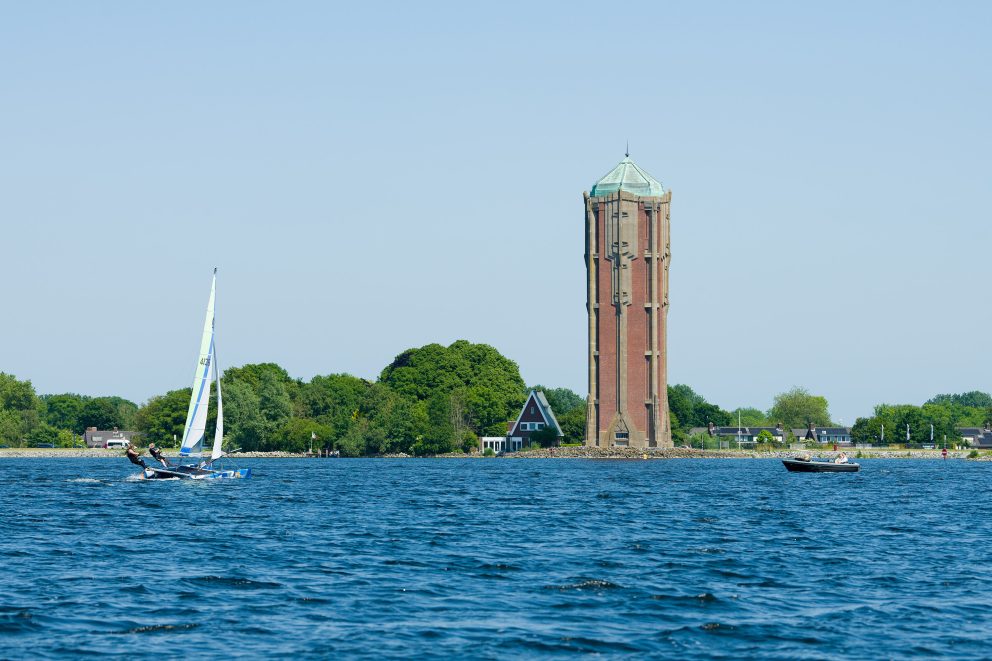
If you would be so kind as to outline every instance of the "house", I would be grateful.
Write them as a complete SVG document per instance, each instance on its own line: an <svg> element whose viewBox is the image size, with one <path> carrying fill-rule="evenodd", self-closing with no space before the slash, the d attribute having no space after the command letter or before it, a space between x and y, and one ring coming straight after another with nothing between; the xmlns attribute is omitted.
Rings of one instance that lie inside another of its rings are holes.
<svg viewBox="0 0 992 661"><path fill-rule="evenodd" d="M115 428L109 431L103 430L99 430L95 427L88 427L84 433L84 439L85 443L88 448L106 448L109 440L119 440L131 442L138 432L132 431L122 431Z"/></svg>
<svg viewBox="0 0 992 661"><path fill-rule="evenodd" d="M842 427L826 427L818 429L814 428L820 443L831 445L849 445L853 443L850 428Z"/></svg>
<svg viewBox="0 0 992 661"><path fill-rule="evenodd" d="M846 427L829 427L817 428L814 424L809 424L807 429L792 429L792 432L797 440L812 441L827 445L850 445L854 442L851 436L851 429Z"/></svg>
<svg viewBox="0 0 992 661"><path fill-rule="evenodd" d="M712 437L725 438L735 441L739 438L741 444L754 444L758 436L763 431L768 431L775 442L780 443L785 440L785 429L781 423L773 427L767 426L719 426L709 423L708 427L698 427L690 429L689 435L706 434Z"/></svg>
<svg viewBox="0 0 992 661"><path fill-rule="evenodd" d="M480 451L484 451L488 448L498 453L505 451L516 451L529 444L531 435L547 428L553 428L557 434L553 445L559 445L564 435L545 396L542 391L531 390L517 419L510 425L506 437L480 437Z"/></svg>
<svg viewBox="0 0 992 661"><path fill-rule="evenodd" d="M963 442L969 446L975 448L992 448L992 430L987 424L984 428L974 427L957 427L956 430L961 437Z"/></svg>
<svg viewBox="0 0 992 661"><path fill-rule="evenodd" d="M777 444L786 441L787 434L782 422L773 427L763 426L716 426L711 422L707 428L699 427L690 429L690 435L705 433L712 437L725 438L736 442L739 437L740 444L751 444L756 442L759 434L763 431L768 431ZM852 444L850 428L842 427L829 427L817 429L814 425L808 425L808 429L796 428L791 429L792 436L798 440L811 440L824 444Z"/></svg>

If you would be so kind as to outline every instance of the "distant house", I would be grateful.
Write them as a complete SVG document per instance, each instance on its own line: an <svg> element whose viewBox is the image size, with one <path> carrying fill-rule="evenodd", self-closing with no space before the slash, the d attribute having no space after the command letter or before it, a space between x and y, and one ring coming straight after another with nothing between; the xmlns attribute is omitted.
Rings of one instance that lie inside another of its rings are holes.
<svg viewBox="0 0 992 661"><path fill-rule="evenodd" d="M984 428L974 427L959 427L955 429L961 437L963 442L969 446L975 448L992 448L992 430L987 424Z"/></svg>
<svg viewBox="0 0 992 661"><path fill-rule="evenodd" d="M818 428L814 425L810 424L807 429L792 429L793 435L798 439L808 441L812 440L827 445L849 445L853 443L850 428L844 427L828 427Z"/></svg>
<svg viewBox="0 0 992 661"><path fill-rule="evenodd" d="M698 427L690 429L690 435L706 434L712 437L731 439L736 442L739 436L741 444L748 444L755 443L758 436L762 431L768 431L776 442L782 443L785 439L785 428L780 424L774 427L764 426L717 426L711 423L706 427Z"/></svg>
<svg viewBox="0 0 992 661"><path fill-rule="evenodd" d="M773 427L763 426L716 426L710 423L708 427L698 427L690 429L690 435L703 434L735 441L739 438L741 444L750 444L755 443L758 436L762 431L768 431L776 443L783 443L786 439L786 430L781 423ZM849 444L853 441L848 427L829 427L817 429L814 425L809 425L807 429L797 428L791 429L791 433L799 441L810 440L824 444Z"/></svg>
<svg viewBox="0 0 992 661"><path fill-rule="evenodd" d="M542 391L531 390L517 419L510 424L506 437L480 437L480 451L485 451L488 447L498 453L505 451L516 451L529 444L531 435L547 428L555 429L557 437L553 445L559 445L564 435L545 396Z"/></svg>
<svg viewBox="0 0 992 661"><path fill-rule="evenodd" d="M94 427L89 427L84 433L84 439L85 443L88 448L106 448L109 440L122 440L130 442L138 433L134 431L123 431L116 428L112 430L99 430Z"/></svg>

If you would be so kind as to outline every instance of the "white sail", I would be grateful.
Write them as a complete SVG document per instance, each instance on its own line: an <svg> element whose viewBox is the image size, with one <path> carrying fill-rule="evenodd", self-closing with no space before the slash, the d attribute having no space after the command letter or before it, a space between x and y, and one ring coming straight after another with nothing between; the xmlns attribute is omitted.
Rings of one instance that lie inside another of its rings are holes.
<svg viewBox="0 0 992 661"><path fill-rule="evenodd" d="M215 347L214 346L213 358L214 370L216 383L217 403L217 413L216 426L213 445L211 453L211 462L217 460L222 454L222 446L224 433L221 382L220 378L221 373L217 359Z"/></svg>
<svg viewBox="0 0 992 661"><path fill-rule="evenodd" d="M194 375L191 398L188 410L180 453L181 457L199 456L204 438L209 405L211 364L213 359L214 308L215 299L216 273L215 269L208 303L199 356Z"/></svg>

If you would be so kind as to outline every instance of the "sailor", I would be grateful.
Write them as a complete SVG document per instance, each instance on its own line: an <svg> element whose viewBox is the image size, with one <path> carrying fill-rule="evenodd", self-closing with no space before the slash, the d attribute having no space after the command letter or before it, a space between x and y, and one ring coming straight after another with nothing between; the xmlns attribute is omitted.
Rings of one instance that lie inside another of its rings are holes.
<svg viewBox="0 0 992 661"><path fill-rule="evenodd" d="M145 463L141 458L139 453L133 445L129 444L126 451L126 455L129 461L134 464L140 466L144 469L147 469L147 465Z"/></svg>
<svg viewBox="0 0 992 661"><path fill-rule="evenodd" d="M165 457L162 454L160 449L156 447L152 441L149 445L148 450L152 457L158 461L161 462L164 467L168 468L169 464Z"/></svg>

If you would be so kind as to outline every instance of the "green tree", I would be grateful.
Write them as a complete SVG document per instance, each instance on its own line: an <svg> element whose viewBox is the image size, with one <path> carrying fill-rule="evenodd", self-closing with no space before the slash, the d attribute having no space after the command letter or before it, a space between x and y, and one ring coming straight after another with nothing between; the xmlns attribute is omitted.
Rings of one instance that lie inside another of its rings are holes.
<svg viewBox="0 0 992 661"><path fill-rule="evenodd" d="M271 432L284 424L291 416L293 412L292 402L285 382L278 378L276 374L267 371L262 373L258 389L259 413Z"/></svg>
<svg viewBox="0 0 992 661"><path fill-rule="evenodd" d="M309 451L311 447L319 451L333 435L332 429L327 425L323 425L312 419L290 418L278 429L272 435L271 441L274 446L284 451L300 453ZM317 439L312 439L315 434Z"/></svg>
<svg viewBox="0 0 992 661"><path fill-rule="evenodd" d="M547 426L542 429L530 433L530 439L531 443L535 443L545 448L557 445L558 439L557 431L551 426Z"/></svg>
<svg viewBox="0 0 992 661"><path fill-rule="evenodd" d="M531 386L532 390L543 391L548 402L557 417L565 414L577 408L585 408L586 404L586 399L573 391L565 387L555 388L549 388L539 385Z"/></svg>
<svg viewBox="0 0 992 661"><path fill-rule="evenodd" d="M568 443L580 443L585 441L586 411L585 405L571 410L561 415L555 414L564 435L563 442Z"/></svg>
<svg viewBox="0 0 992 661"><path fill-rule="evenodd" d="M325 376L316 376L308 383L301 386L301 398L304 405L304 416L318 421L331 429L328 441L334 441L346 432L352 420L361 407L364 399L371 385L366 381L347 374L333 374Z"/></svg>
<svg viewBox="0 0 992 661"><path fill-rule="evenodd" d="M988 393L980 391L971 391L966 393L956 394L939 394L927 401L926 404L954 404L966 407L983 409L992 408L992 396Z"/></svg>
<svg viewBox="0 0 992 661"><path fill-rule="evenodd" d="M869 417L858 417L851 429L851 434L853 442L857 444L864 444L879 445L882 441L882 426L883 422L876 416ZM888 427L889 436L885 442L890 442L892 438L892 427Z"/></svg>
<svg viewBox="0 0 992 661"><path fill-rule="evenodd" d="M739 408L729 412L731 425L736 424L739 418L741 426L753 427L751 426L771 426L773 421L768 420L764 412L756 408L744 407Z"/></svg>
<svg viewBox="0 0 992 661"><path fill-rule="evenodd" d="M806 390L797 386L786 392L776 396L772 407L768 412L766 419L784 423L788 427L793 428L804 427L810 423L819 426L830 426L831 424L826 397L812 395Z"/></svg>
<svg viewBox="0 0 992 661"><path fill-rule="evenodd" d="M266 434L266 430L260 411L259 397L253 389L247 382L235 380L228 381L225 377L222 381L225 416L225 434L235 446L247 451L254 451L261 450Z"/></svg>
<svg viewBox="0 0 992 661"><path fill-rule="evenodd" d="M381 372L380 381L402 397L428 403L427 409L432 427L419 442L425 452L435 453L434 449L457 445L462 432L461 425L465 424L475 434L483 435L518 413L527 393L516 363L503 356L491 346L459 340L446 347L435 343L405 351ZM442 404L438 397L446 398Z"/></svg>
<svg viewBox="0 0 992 661"><path fill-rule="evenodd" d="M758 445L771 446L777 445L775 441L775 437L767 430L761 430L755 439Z"/></svg>
<svg viewBox="0 0 992 661"><path fill-rule="evenodd" d="M107 430L115 428L122 429L135 429L138 408L136 404L117 396L90 398L83 405L77 422L84 428L93 427L103 430Z"/></svg>
<svg viewBox="0 0 992 661"><path fill-rule="evenodd" d="M170 391L166 394L153 397L143 406L139 410L136 416L136 428L143 434L142 441L168 447L181 442L189 403L191 396L191 388Z"/></svg>
<svg viewBox="0 0 992 661"><path fill-rule="evenodd" d="M85 402L90 398L77 394L68 393L64 394L44 395L41 398L44 403L45 413L45 422L59 429L69 430L77 434L81 434L86 430L81 423L81 415Z"/></svg>
<svg viewBox="0 0 992 661"><path fill-rule="evenodd" d="M33 427L28 435L29 445L36 447L51 444L53 447L58 446L59 436L59 430L52 426L44 422L40 422Z"/></svg>
<svg viewBox="0 0 992 661"><path fill-rule="evenodd" d="M694 427L705 427L711 422L719 426L730 424L730 415L718 406L708 402L700 395L694 392L692 388L683 384L677 384L668 388L669 407L670 411L678 421L680 429L686 431Z"/></svg>
<svg viewBox="0 0 992 661"><path fill-rule="evenodd" d="M0 372L0 409L5 410L22 411L36 408L37 402L35 391L30 381L20 381L13 375Z"/></svg>

